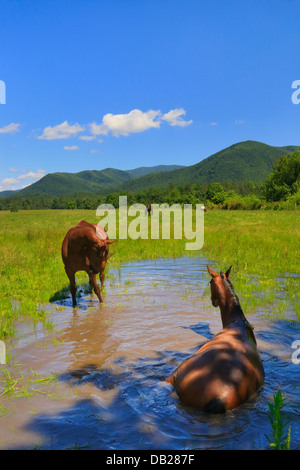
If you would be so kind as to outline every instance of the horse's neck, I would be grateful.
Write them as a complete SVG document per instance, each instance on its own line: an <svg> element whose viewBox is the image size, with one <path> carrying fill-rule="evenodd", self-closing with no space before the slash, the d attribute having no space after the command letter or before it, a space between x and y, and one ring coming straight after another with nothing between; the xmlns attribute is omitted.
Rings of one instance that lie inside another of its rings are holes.
<svg viewBox="0 0 300 470"><path fill-rule="evenodd" d="M223 306L220 307L223 326L224 328L226 327L230 327L230 325L239 321L247 321L240 305L237 305L232 302L233 303L227 303Z"/></svg>
<svg viewBox="0 0 300 470"><path fill-rule="evenodd" d="M252 342L253 340L256 345L256 342L253 331L253 328L246 318L240 305L239 300L237 296L234 291L233 287L228 280L225 284L227 288L224 298L223 296L223 302L220 306L223 328L231 328L238 329L244 332L245 336Z"/></svg>
<svg viewBox="0 0 300 470"><path fill-rule="evenodd" d="M238 329L241 333L243 335L244 339L256 345L256 341L253 330L253 326L247 320L240 305L235 305L230 313L226 312L227 313L221 311L223 327L225 329Z"/></svg>

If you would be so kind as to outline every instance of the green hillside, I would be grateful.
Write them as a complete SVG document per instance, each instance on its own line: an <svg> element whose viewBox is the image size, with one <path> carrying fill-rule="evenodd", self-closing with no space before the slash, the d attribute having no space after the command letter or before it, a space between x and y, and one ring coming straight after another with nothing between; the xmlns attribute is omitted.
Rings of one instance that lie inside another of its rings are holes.
<svg viewBox="0 0 300 470"><path fill-rule="evenodd" d="M172 171L178 169L184 168L184 166L180 165L156 165L158 166L148 167L140 167L132 170L128 170L126 171L135 177L139 177L144 176L144 175L153 173L162 172Z"/></svg>
<svg viewBox="0 0 300 470"><path fill-rule="evenodd" d="M169 172L152 174L147 175L130 182L130 185L123 183L122 188L134 191L140 190L152 187L166 188L169 184L177 185L189 183L209 184L211 182L219 182L230 181L234 182L253 181L263 181L271 171L273 164L280 156L300 148L300 146L273 147L263 143L252 141L247 141L238 143L218 152L196 164L191 166Z"/></svg>
<svg viewBox="0 0 300 470"><path fill-rule="evenodd" d="M124 182L132 178L132 176L125 171L109 168L100 171L96 170L89 170L76 173L58 173L48 174L35 183L18 192L18 196L36 196L40 195L47 196L59 196L78 193L92 193L99 192L104 193L110 191Z"/></svg>

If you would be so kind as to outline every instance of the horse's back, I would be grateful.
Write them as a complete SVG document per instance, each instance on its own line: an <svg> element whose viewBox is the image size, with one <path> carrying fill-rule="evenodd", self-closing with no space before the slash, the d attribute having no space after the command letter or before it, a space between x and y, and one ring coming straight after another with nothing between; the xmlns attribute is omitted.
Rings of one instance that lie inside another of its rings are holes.
<svg viewBox="0 0 300 470"><path fill-rule="evenodd" d="M198 353L184 361L167 380L177 391L182 400L189 405L207 411L219 413L234 408L249 398L263 383L263 370L260 366L259 357L255 346L245 343L238 332L224 330L199 349Z"/></svg>

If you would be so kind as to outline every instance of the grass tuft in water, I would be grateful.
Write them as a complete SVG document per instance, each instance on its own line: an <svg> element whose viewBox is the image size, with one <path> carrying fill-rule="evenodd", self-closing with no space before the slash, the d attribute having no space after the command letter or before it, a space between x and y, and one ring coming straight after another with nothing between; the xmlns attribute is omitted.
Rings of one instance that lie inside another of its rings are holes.
<svg viewBox="0 0 300 470"><path fill-rule="evenodd" d="M282 415L282 410L284 405L286 401L282 396L280 389L276 394L273 394L273 403L268 402L269 410L269 417L272 428L272 437L266 436L268 440L270 447L275 450L290 450L291 430L291 425L286 432L286 428L288 424L288 420L284 421Z"/></svg>

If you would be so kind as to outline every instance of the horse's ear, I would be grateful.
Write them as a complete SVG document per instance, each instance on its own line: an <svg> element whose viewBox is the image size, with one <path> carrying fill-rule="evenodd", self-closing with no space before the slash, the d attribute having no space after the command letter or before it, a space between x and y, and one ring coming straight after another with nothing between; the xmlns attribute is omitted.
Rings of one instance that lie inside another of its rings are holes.
<svg viewBox="0 0 300 470"><path fill-rule="evenodd" d="M218 274L214 271L207 265L207 268L209 273L212 277L216 277Z"/></svg>
<svg viewBox="0 0 300 470"><path fill-rule="evenodd" d="M117 242L115 241L117 240L112 240L106 239L105 242L107 245L110 244Z"/></svg>
<svg viewBox="0 0 300 470"><path fill-rule="evenodd" d="M225 272L226 278L230 278L229 277L231 270L232 266L230 266L226 272L226 274Z"/></svg>

